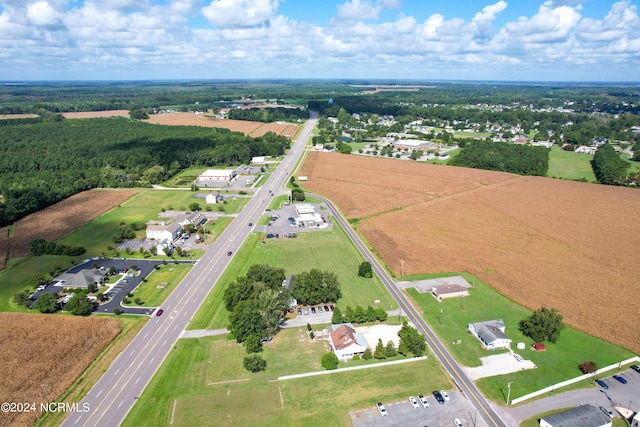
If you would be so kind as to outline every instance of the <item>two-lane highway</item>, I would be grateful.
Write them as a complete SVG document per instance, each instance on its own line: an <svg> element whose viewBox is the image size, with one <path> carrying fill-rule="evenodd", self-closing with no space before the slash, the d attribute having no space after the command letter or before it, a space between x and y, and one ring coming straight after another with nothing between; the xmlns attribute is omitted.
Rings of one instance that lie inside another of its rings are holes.
<svg viewBox="0 0 640 427"><path fill-rule="evenodd" d="M366 260L371 263L373 270L415 326L426 338L428 345L454 381L458 387L473 404L486 422L488 426L507 427L503 421L490 405L473 382L467 376L453 357L417 311L397 286L386 271L342 215L329 200L319 196L313 195L325 202L329 207L334 217Z"/></svg>
<svg viewBox="0 0 640 427"><path fill-rule="evenodd" d="M169 353L182 333L226 268L235 253L240 247L252 229L248 224L257 222L269 202L268 190L276 192L281 186L299 158L309 138L317 120L317 114L312 113L289 152L281 163L238 216L220 236L162 305L164 312L161 316L152 315L151 319L112 364L80 403L81 409L85 403L90 409L87 413L77 412L71 413L62 425L66 427L87 426L99 426L112 427L120 424Z"/></svg>

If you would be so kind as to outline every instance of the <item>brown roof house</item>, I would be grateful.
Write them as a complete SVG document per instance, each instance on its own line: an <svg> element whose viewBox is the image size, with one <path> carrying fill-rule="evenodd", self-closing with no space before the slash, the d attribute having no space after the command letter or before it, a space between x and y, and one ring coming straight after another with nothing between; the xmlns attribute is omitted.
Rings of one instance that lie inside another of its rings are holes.
<svg viewBox="0 0 640 427"><path fill-rule="evenodd" d="M431 291L434 296L439 300L448 298L461 297L465 297L469 295L468 288L457 284L446 284L432 287Z"/></svg>
<svg viewBox="0 0 640 427"><path fill-rule="evenodd" d="M332 330L329 335L329 341L333 352L335 353L339 360L346 360L351 359L356 355L361 355L368 347L367 341L363 335L356 332L351 323L344 323L331 325Z"/></svg>

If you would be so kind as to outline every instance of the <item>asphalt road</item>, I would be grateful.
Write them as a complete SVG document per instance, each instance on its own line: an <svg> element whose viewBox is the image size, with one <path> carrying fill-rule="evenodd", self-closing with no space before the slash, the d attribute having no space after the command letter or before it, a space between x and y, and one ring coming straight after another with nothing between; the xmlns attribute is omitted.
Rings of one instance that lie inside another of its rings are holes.
<svg viewBox="0 0 640 427"><path fill-rule="evenodd" d="M453 357L425 322L422 317L410 303L385 270L358 236L352 229L346 220L330 201L321 197L314 195L324 201L329 207L336 220L342 227L348 236L367 261L371 263L373 269L387 289L398 303L405 314L425 337L430 348L454 381L459 389L471 402L477 409L479 414L486 422L488 426L497 426L504 427L508 426L492 408L473 382L469 379Z"/></svg>
<svg viewBox="0 0 640 427"><path fill-rule="evenodd" d="M268 190L275 192L281 187L300 156L317 120L317 114L312 113L311 118L304 126L290 151L255 196L230 225L210 247L162 306L164 313L159 317L154 315L127 347L117 358L80 403L79 408L86 404L90 409L86 412L72 412L62 424L64 427L94 426L112 427L121 424L135 402L174 346L185 328L228 265L233 255L240 247L251 230L250 222L255 224L263 213L269 202ZM228 251L232 251L232 256L227 256Z"/></svg>

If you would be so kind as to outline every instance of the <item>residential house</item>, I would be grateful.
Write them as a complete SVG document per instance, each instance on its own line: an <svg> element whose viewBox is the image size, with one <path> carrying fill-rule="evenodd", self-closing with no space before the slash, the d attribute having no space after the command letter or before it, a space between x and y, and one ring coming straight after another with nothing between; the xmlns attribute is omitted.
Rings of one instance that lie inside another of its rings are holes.
<svg viewBox="0 0 640 427"><path fill-rule="evenodd" d="M195 228L202 224L206 222L206 218L200 211L196 211L190 213L180 214L176 216L177 222L183 227L191 223Z"/></svg>
<svg viewBox="0 0 640 427"><path fill-rule="evenodd" d="M147 223L146 232L146 238L149 239L162 241L166 240L171 241L175 240L182 232L182 227L180 223L174 222L163 222L151 221Z"/></svg>
<svg viewBox="0 0 640 427"><path fill-rule="evenodd" d="M213 193L208 194L205 199L206 203L207 204L215 204L220 203L224 201L224 197L219 193Z"/></svg>
<svg viewBox="0 0 640 427"><path fill-rule="evenodd" d="M461 297L465 297L469 295L468 289L466 287L456 284L445 284L432 287L431 291L434 296L439 300L448 298Z"/></svg>
<svg viewBox="0 0 640 427"><path fill-rule="evenodd" d="M612 421L610 418L597 408L589 404L585 404L561 412L540 418L539 423L540 427L612 427Z"/></svg>
<svg viewBox="0 0 640 427"><path fill-rule="evenodd" d="M505 325L503 319L497 319L488 321L472 323L468 324L468 331L478 339L481 343L483 348L490 350L502 348L509 348L512 340L505 334Z"/></svg>
<svg viewBox="0 0 640 427"><path fill-rule="evenodd" d="M333 352L335 353L339 360L347 360L351 359L356 355L361 355L369 347L363 335L356 332L351 323L344 323L331 325L332 330L329 334L329 341Z"/></svg>

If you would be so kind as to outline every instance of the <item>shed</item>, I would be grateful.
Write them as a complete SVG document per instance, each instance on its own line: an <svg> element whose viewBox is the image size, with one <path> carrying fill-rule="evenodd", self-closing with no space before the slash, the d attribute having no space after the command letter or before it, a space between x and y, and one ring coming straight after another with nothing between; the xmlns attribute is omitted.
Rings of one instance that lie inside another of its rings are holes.
<svg viewBox="0 0 640 427"><path fill-rule="evenodd" d="M539 351L545 351L546 349L544 343L540 342L535 342L531 347L532 350Z"/></svg>

